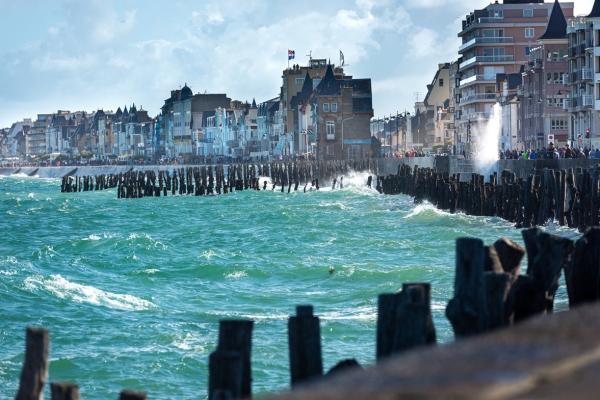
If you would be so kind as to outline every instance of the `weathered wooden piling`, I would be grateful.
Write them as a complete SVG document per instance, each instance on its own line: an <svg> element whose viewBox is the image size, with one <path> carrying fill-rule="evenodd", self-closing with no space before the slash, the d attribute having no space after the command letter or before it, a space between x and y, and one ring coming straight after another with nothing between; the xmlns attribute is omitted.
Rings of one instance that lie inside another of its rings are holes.
<svg viewBox="0 0 600 400"><path fill-rule="evenodd" d="M320 325L319 318L313 314L313 307L310 305L300 305L296 307L296 315L289 318L288 323L288 340L291 382L292 387L299 384L323 376L323 369L321 347Z"/></svg>
<svg viewBox="0 0 600 400"><path fill-rule="evenodd" d="M379 361L388 356L419 346L435 343L435 332L432 321L430 305L430 289L428 285L418 284L406 284L399 293L386 293L378 296L378 308L376 342L376 359Z"/></svg>
<svg viewBox="0 0 600 400"><path fill-rule="evenodd" d="M446 309L446 316L451 323L456 337L459 337L481 333L488 329L489 322L484 274L484 246L482 240L470 238L459 238L456 242L456 264L454 290L454 296L449 302Z"/></svg>
<svg viewBox="0 0 600 400"><path fill-rule="evenodd" d="M247 398L251 397L251 383L252 379L251 370L251 342L253 325L253 321L249 320L221 320L219 324L219 336L217 348L214 353L219 353L213 359L213 363L209 373L209 398L212 399L216 392L226 390L230 391L233 398ZM237 362L235 360L236 356L231 353L237 353L239 356L241 371L241 380L238 397L235 393L237 390L237 379L234 372L234 380L222 375L232 371L236 368ZM223 365L217 364L220 359L227 362ZM225 389L218 386L227 386Z"/></svg>
<svg viewBox="0 0 600 400"><path fill-rule="evenodd" d="M16 396L16 400L38 400L43 398L43 387L46 382L48 375L49 336L46 329L28 327L26 330L26 349L25 354L18 392Z"/></svg>
<svg viewBox="0 0 600 400"><path fill-rule="evenodd" d="M62 382L58 383L54 382L50 384L51 400L80 400L80 394L78 385L71 383L66 383Z"/></svg>
<svg viewBox="0 0 600 400"><path fill-rule="evenodd" d="M147 399L147 395L145 392L128 390L122 390L119 396L119 400L145 400Z"/></svg>

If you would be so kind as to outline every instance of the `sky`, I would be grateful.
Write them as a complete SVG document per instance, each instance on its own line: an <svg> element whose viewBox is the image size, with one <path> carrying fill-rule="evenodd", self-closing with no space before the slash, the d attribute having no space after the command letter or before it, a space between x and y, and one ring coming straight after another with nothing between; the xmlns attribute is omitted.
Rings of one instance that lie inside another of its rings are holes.
<svg viewBox="0 0 600 400"><path fill-rule="evenodd" d="M346 73L358 78L371 78L375 115L380 116L412 109L416 96L422 99L439 63L456 60L460 40L457 36L461 21L469 11L489 5L489 0L283 0L19 0L0 0L0 127L7 127L17 120L59 110L112 110L134 103L155 116L171 91L188 84L194 92L225 93L233 99L261 102L278 96L282 71L287 65L287 50L296 50L296 59L291 63L307 64L309 52L315 58L326 58L338 65L340 49L345 55ZM591 9L593 0L575 0L575 14L587 14Z"/></svg>

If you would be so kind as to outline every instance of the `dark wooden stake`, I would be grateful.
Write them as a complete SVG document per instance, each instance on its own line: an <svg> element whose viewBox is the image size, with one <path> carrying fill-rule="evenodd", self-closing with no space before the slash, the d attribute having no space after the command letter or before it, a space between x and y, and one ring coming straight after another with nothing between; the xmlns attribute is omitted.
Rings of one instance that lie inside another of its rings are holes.
<svg viewBox="0 0 600 400"><path fill-rule="evenodd" d="M48 373L49 335L47 330L39 328L34 328L28 327L26 331L26 348L23 368L21 373L19 389L15 400L37 400L43 398L43 387L47 379Z"/></svg>
<svg viewBox="0 0 600 400"><path fill-rule="evenodd" d="M313 307L310 305L300 305L296 307L296 315L289 318L288 323L288 336L291 382L292 386L323 376L323 369L321 349L320 324L319 318L313 315Z"/></svg>

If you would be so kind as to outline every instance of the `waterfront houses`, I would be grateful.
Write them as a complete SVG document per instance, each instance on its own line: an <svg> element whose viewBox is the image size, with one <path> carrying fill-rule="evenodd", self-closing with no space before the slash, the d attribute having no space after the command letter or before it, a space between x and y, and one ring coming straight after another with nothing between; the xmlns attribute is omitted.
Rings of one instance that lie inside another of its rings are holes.
<svg viewBox="0 0 600 400"><path fill-rule="evenodd" d="M551 144L562 146L566 145L569 138L569 125L570 119L564 103L565 99L569 97L569 88L565 84L569 78L568 74L566 20L559 2L555 1L552 12L546 31L531 50L529 56L529 61L524 67L522 74L522 117L521 126L523 131L521 147L528 149L542 148Z"/></svg>
<svg viewBox="0 0 600 400"><path fill-rule="evenodd" d="M496 74L518 73L529 63L531 50L539 45L538 41L545 32L553 9L553 4L537 0L524 1L516 0L506 0L502 3L496 2L482 9L473 11L462 22L462 26L458 35L462 38L462 44L459 49L460 58L458 88L459 101L456 122L460 137L467 136L470 142L480 142L479 135L484 131L496 100ZM572 17L574 6L572 2L561 3L563 14L567 17Z"/></svg>
<svg viewBox="0 0 600 400"><path fill-rule="evenodd" d="M160 152L168 157L179 157L190 158L206 150L204 139L201 133L204 112L215 112L218 108L225 109L230 107L231 99L224 94L193 94L192 89L185 84L183 88L171 91L170 97L165 100L161 110L162 133L163 137L161 141L165 147Z"/></svg>
<svg viewBox="0 0 600 400"><path fill-rule="evenodd" d="M596 0L589 15L569 19L567 24L568 46L568 63L569 72L567 80L570 88L570 98L565 102L571 114L571 130L570 134L573 144L582 147L600 148L600 1Z"/></svg>

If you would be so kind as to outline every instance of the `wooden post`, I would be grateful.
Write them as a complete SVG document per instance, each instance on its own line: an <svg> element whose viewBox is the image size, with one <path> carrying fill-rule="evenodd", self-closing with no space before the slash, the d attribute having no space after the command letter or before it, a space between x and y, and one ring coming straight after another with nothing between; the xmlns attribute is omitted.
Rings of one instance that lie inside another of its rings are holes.
<svg viewBox="0 0 600 400"><path fill-rule="evenodd" d="M568 260L573 248L573 244L571 240L544 232L537 228L522 231L528 255L528 264L527 275L531 276L538 286L543 290L546 300L546 304L545 311L551 312L553 308L554 295L558 287L558 282L562 268Z"/></svg>
<svg viewBox="0 0 600 400"><path fill-rule="evenodd" d="M145 392L141 392L128 390L122 390L120 393L119 400L146 400L147 396Z"/></svg>
<svg viewBox="0 0 600 400"><path fill-rule="evenodd" d="M382 294L378 296L378 307L376 345L376 357L377 361L389 356L418 346L435 343L436 337L430 310L430 285L418 284L406 284L401 292Z"/></svg>
<svg viewBox="0 0 600 400"><path fill-rule="evenodd" d="M572 260L565 268L565 278L567 287L570 308L583 303L598 301L600 298L600 227L595 227L590 229L576 242Z"/></svg>
<svg viewBox="0 0 600 400"><path fill-rule="evenodd" d="M456 267L454 289L454 297L449 302L446 309L446 315L452 326L456 337L471 335L483 332L488 328L488 319L484 272L484 245L480 239L466 238L459 238L456 242Z"/></svg>
<svg viewBox="0 0 600 400"><path fill-rule="evenodd" d="M251 397L251 342L253 325L253 321L249 320L220 320L219 333L218 350L238 352L241 356L242 372L242 378L241 397L246 398Z"/></svg>
<svg viewBox="0 0 600 400"><path fill-rule="evenodd" d="M519 274L520 264L525 254L525 249L510 239L502 237L496 241L493 246L504 271L512 274L516 276Z"/></svg>
<svg viewBox="0 0 600 400"><path fill-rule="evenodd" d="M507 325L508 323L505 307L512 280L512 276L508 273L485 272L484 275L486 295L488 319L488 329L495 329Z"/></svg>
<svg viewBox="0 0 600 400"><path fill-rule="evenodd" d="M79 388L76 384L70 383L50 383L51 391L51 400L79 400L80 398Z"/></svg>
<svg viewBox="0 0 600 400"><path fill-rule="evenodd" d="M243 378L242 357L239 351L230 351L217 349L209 355L209 373L208 396L208 400L233 399L238 399L243 398L242 393L242 382Z"/></svg>
<svg viewBox="0 0 600 400"><path fill-rule="evenodd" d="M20 383L18 392L16 396L16 400L37 400L43 398L43 388L48 376L49 333L46 329L28 327L26 331L26 348L24 361L20 379Z"/></svg>
<svg viewBox="0 0 600 400"><path fill-rule="evenodd" d="M292 386L323 376L323 372L319 318L313 315L313 307L310 305L300 305L296 307L296 316L289 317L288 324L288 338L291 381Z"/></svg>

